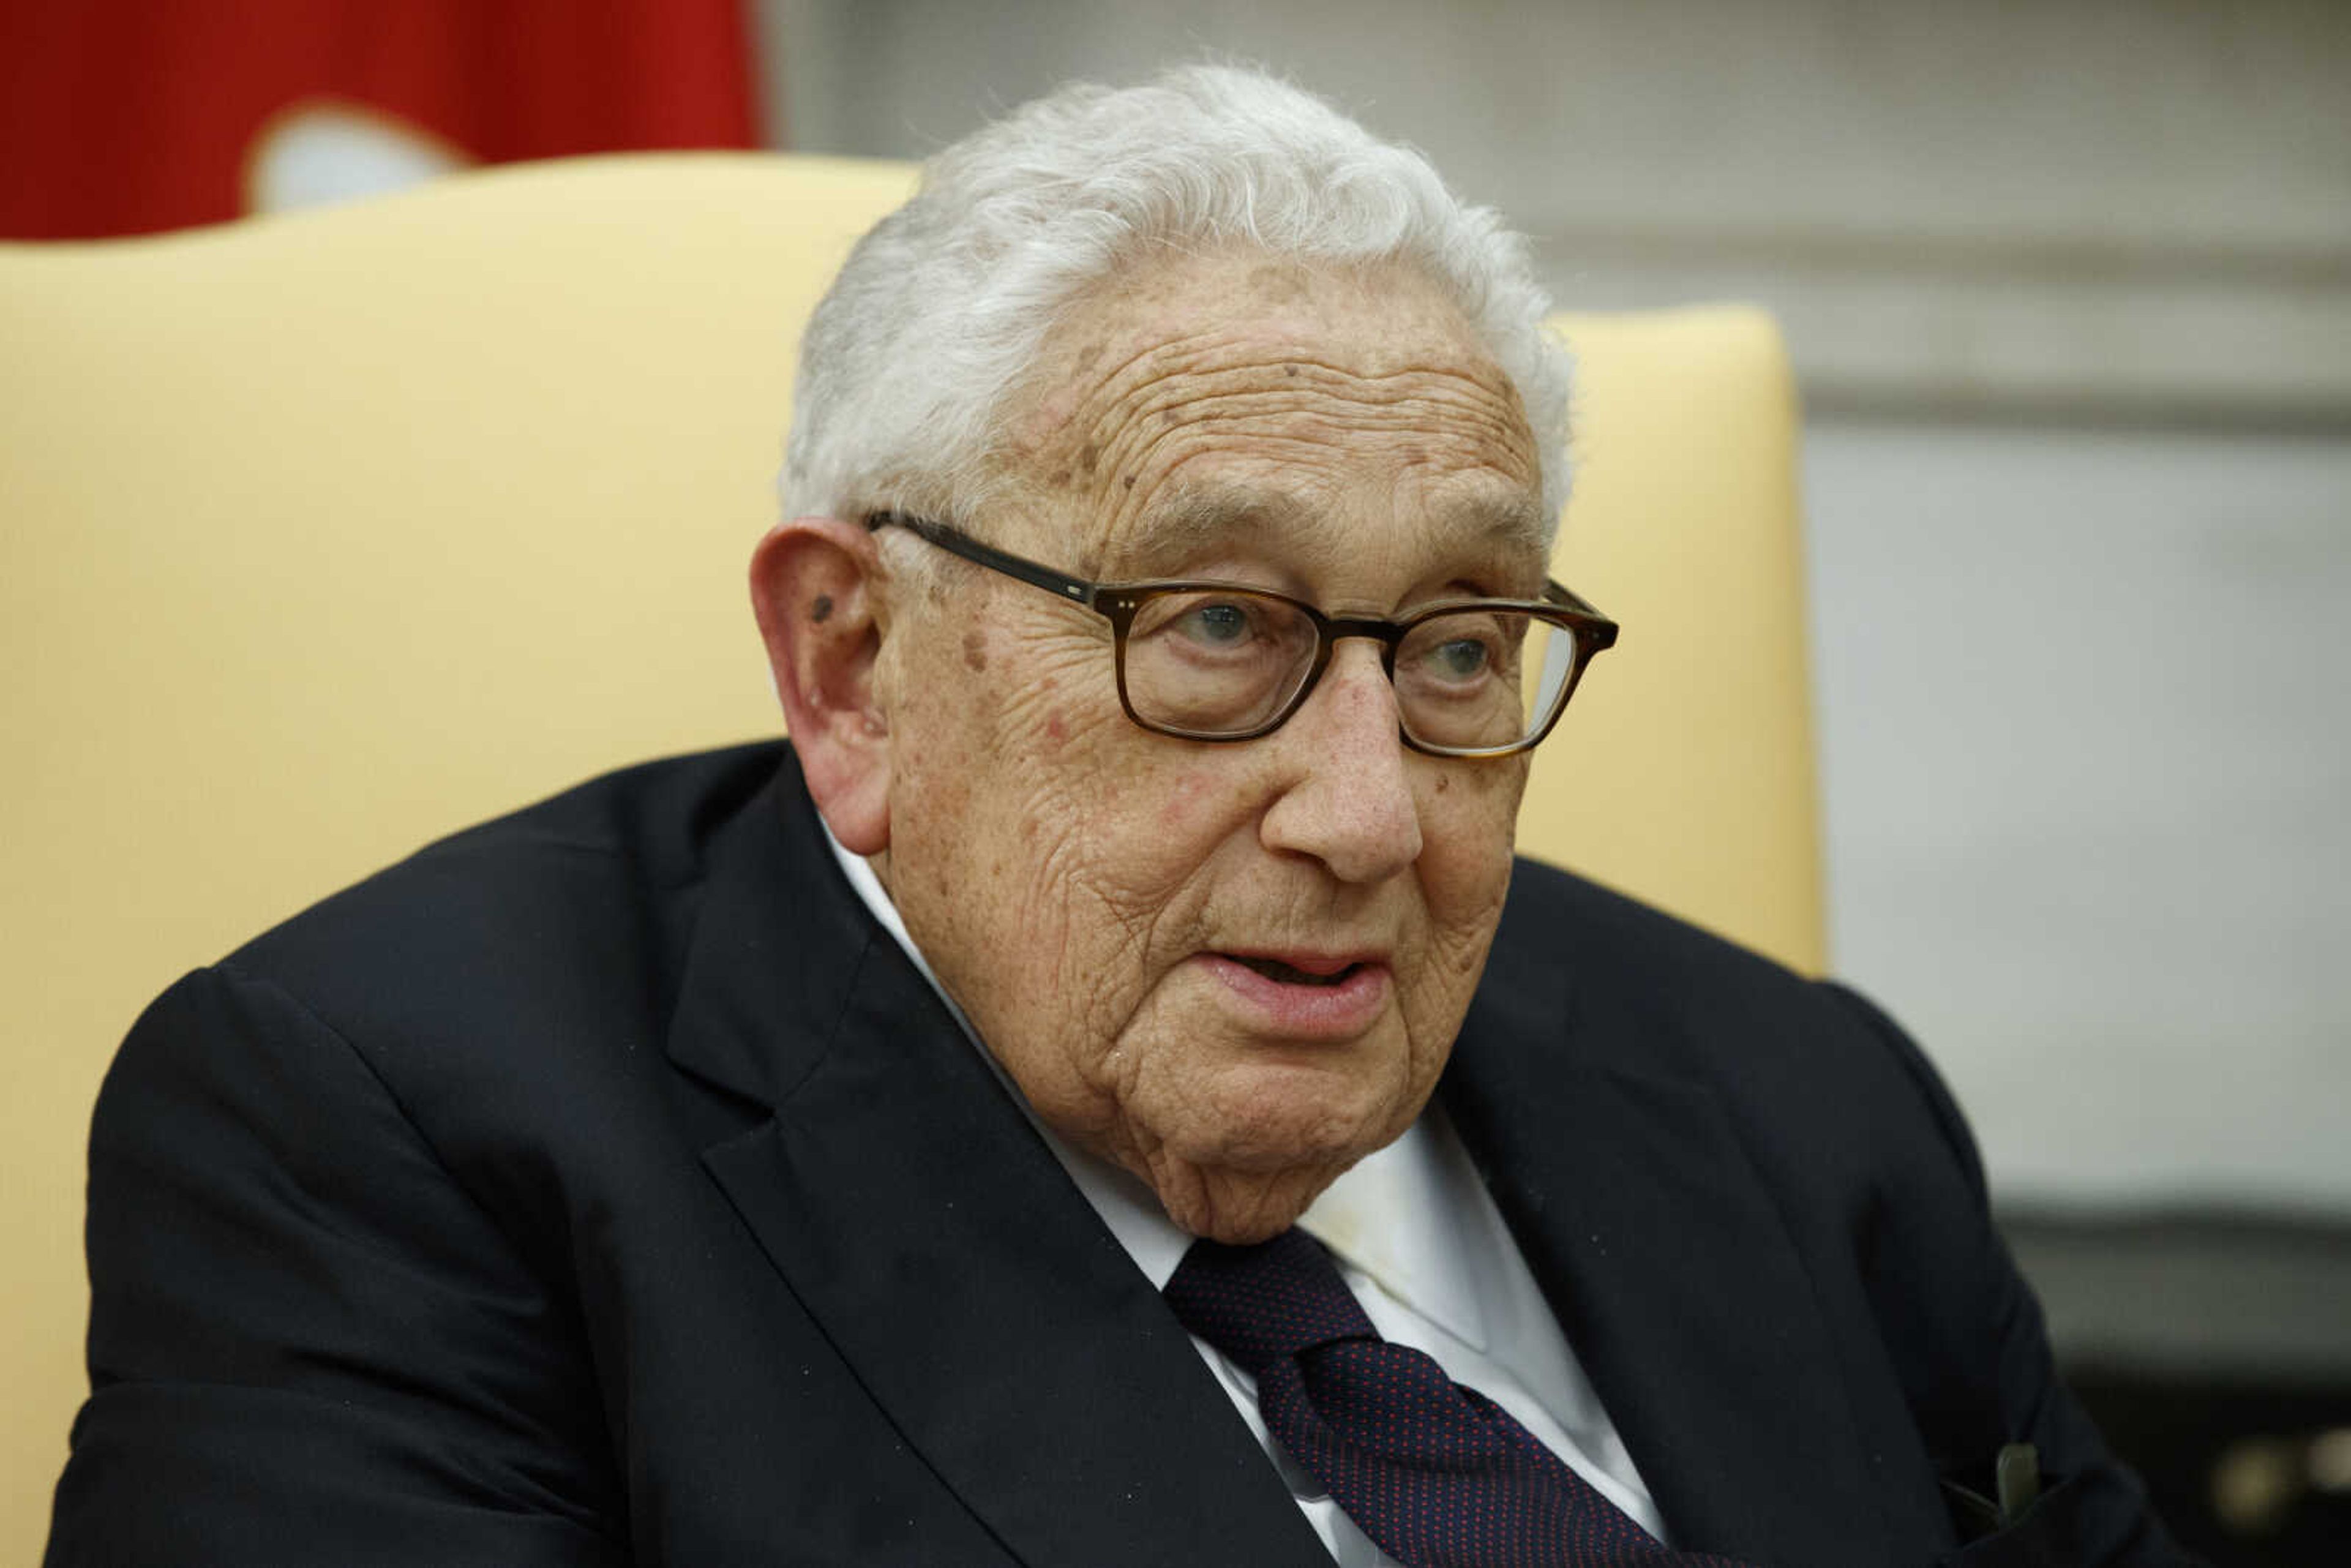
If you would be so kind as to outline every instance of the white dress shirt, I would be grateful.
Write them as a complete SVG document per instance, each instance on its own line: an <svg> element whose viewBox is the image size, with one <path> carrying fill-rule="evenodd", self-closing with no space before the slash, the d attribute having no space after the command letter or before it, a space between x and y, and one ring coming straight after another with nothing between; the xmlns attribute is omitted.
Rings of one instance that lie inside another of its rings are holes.
<svg viewBox="0 0 2351 1568"><path fill-rule="evenodd" d="M1297 1223L1332 1250L1346 1283L1381 1336L1431 1354L1452 1380L1488 1396L1650 1534L1665 1539L1655 1504L1448 1120L1433 1103L1401 1139L1361 1160L1319 1197ZM1030 1112L1040 1134L1155 1289L1164 1289L1194 1239L1168 1218L1145 1184L1124 1170L1067 1145ZM1273 1462L1301 1509L1342 1568L1397 1568L1268 1432L1252 1377L1207 1342L1192 1335L1195 1347ZM827 839L852 886L929 983L1025 1111L1025 1099L937 982L870 865L832 839Z"/></svg>

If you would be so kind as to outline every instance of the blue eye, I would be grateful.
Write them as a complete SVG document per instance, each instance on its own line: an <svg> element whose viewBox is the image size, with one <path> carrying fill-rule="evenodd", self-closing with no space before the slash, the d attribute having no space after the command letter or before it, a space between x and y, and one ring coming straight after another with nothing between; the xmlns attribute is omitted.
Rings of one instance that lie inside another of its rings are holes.
<svg viewBox="0 0 2351 1568"><path fill-rule="evenodd" d="M1430 651L1429 661L1433 667L1445 677L1457 680L1472 678L1485 672L1492 663L1492 651L1485 642L1472 638L1454 638L1440 643Z"/></svg>
<svg viewBox="0 0 2351 1568"><path fill-rule="evenodd" d="M1250 633L1252 618L1246 607L1231 601L1210 601L1197 605L1186 612L1176 625L1184 634L1204 643L1228 645L1239 643Z"/></svg>

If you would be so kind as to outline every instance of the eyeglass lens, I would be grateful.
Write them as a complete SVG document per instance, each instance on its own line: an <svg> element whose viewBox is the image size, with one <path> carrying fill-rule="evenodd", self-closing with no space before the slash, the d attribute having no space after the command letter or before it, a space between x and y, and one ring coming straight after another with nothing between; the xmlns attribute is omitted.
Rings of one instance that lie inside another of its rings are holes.
<svg viewBox="0 0 2351 1568"><path fill-rule="evenodd" d="M1227 589L1159 595L1139 608L1126 637L1124 675L1129 704L1144 722L1199 737L1245 734L1259 729L1288 705L1312 674L1318 642L1316 628L1301 609L1285 601ZM1555 710L1575 662L1573 632L1527 613L1479 608L1434 616L1413 626L1395 649L1394 682L1404 730L1418 744L1467 750L1511 746L1543 727Z"/></svg>

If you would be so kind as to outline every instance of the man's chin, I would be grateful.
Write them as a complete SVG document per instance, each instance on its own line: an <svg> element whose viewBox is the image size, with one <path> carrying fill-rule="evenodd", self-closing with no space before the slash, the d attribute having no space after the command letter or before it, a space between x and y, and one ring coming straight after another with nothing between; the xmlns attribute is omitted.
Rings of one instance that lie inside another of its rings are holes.
<svg viewBox="0 0 2351 1568"><path fill-rule="evenodd" d="M1228 1122L1224 1136L1204 1140L1185 1139L1164 1141L1145 1176L1172 1220L1191 1234L1238 1245L1262 1240L1288 1228L1340 1176L1367 1155L1393 1141L1411 1119L1394 1125L1392 1117L1336 1120L1326 1106L1304 1108L1292 1119L1260 1101L1238 1126Z"/></svg>
<svg viewBox="0 0 2351 1568"><path fill-rule="evenodd" d="M1416 1083L1403 1042L1386 1030L1336 1051L1322 1047L1282 1052L1245 1048L1206 1084L1205 1101L1188 1136L1172 1136L1166 1141L1196 1164L1242 1173L1276 1174L1292 1167L1333 1167L1339 1171L1398 1137L1416 1116L1433 1084Z"/></svg>
<svg viewBox="0 0 2351 1568"><path fill-rule="evenodd" d="M1170 1219L1188 1234L1233 1245L1248 1245L1265 1240L1287 1229L1347 1166L1344 1163L1330 1167L1297 1167L1272 1174L1183 1168L1154 1173L1153 1186Z"/></svg>

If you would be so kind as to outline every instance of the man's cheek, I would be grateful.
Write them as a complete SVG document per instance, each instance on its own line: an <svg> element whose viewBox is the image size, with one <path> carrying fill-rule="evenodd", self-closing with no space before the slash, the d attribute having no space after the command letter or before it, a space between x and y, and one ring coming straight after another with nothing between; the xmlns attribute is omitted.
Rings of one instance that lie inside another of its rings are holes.
<svg viewBox="0 0 2351 1568"><path fill-rule="evenodd" d="M1165 903L1165 884L1137 836L1125 830L1116 801L1047 785L1032 792L1019 821L1019 854L989 878L1019 943L1018 965L1029 971L1028 986L1040 995L1083 999L1089 1012L1117 1005L1117 977L1144 974L1155 917Z"/></svg>
<svg viewBox="0 0 2351 1568"><path fill-rule="evenodd" d="M1232 769L1196 765L1180 769L1159 790L1156 828L1170 839L1182 839L1207 829L1233 812L1243 803L1244 787Z"/></svg>
<svg viewBox="0 0 2351 1568"><path fill-rule="evenodd" d="M1514 833L1510 817L1495 815L1480 822L1481 812L1447 825L1447 830L1426 840L1417 871L1437 921L1446 925L1495 919L1512 872Z"/></svg>

